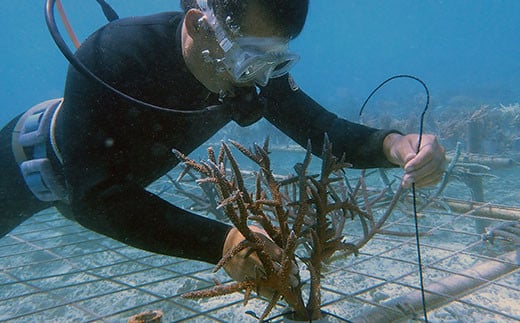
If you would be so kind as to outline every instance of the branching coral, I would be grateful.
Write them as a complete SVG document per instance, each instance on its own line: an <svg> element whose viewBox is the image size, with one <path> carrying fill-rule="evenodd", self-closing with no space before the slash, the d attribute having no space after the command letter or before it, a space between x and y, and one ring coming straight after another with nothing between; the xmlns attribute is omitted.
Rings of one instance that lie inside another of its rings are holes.
<svg viewBox="0 0 520 323"><path fill-rule="evenodd" d="M302 320L315 320L321 316L321 280L324 263L330 261L333 255L339 252L344 255L354 254L378 232L391 212L402 191L398 190L386 212L377 221L372 212L373 205L382 199L386 193L378 193L375 197L367 191L363 176L353 188L345 181L344 170L350 165L332 154L332 146L325 135L320 175L316 176L307 174L311 159L310 142L303 162L295 166L296 176L282 180L277 180L271 169L267 139L263 146L256 145L250 150L234 141L230 141L233 146L259 166L260 170L252 188L248 188L238 164L228 145L223 142L218 155L209 147L207 161L197 162L176 151L176 155L182 160L188 169L198 172L201 176L197 181L201 184L213 183L218 193L218 208L223 209L226 216L246 239L226 254L217 265L215 271L226 265L230 260L245 249L253 250L261 261L263 268L257 277L244 281L217 285L207 290L194 291L183 295L188 298L210 297L245 291L245 303L249 300L252 290L273 290L273 294L259 320L264 320L281 298L294 310L294 318ZM303 283L294 284L291 279L297 261L303 262L310 274L310 283L308 287L308 299L304 302ZM363 238L354 243L347 242L343 232L347 220L360 220L363 228ZM267 251L265 238L250 229L251 224L262 227L272 240L282 251L281 257L276 259ZM228 162L230 169L224 167Z"/></svg>

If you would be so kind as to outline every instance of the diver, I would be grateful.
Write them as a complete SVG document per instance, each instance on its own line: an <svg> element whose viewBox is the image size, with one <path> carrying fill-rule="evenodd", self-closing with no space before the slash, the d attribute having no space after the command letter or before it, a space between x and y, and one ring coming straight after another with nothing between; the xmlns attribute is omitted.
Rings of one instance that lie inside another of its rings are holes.
<svg viewBox="0 0 520 323"><path fill-rule="evenodd" d="M109 85L133 97L164 109L152 109L130 101L81 73L73 66L69 67L63 97L41 103L18 116L1 130L0 176L0 237L4 236L33 214L55 206L62 214L89 229L135 247L161 254L197 260L216 264L223 255L224 246L235 245L242 240L241 235L227 224L191 213L146 190L147 186L172 169L179 161L172 151L173 147L187 155L231 121L244 127L264 118L304 147L310 138L314 154L319 156L325 133L330 138L335 155L343 156L356 168L404 167L403 186L427 186L437 183L443 176L445 160L444 149L433 135L423 135L421 149L417 154L418 135L368 127L345 120L328 111L299 89L288 72L300 57L289 50L289 42L300 34L307 16L309 0L181 0L182 12L166 12L148 16L117 19L105 25L85 40L75 55L89 70ZM250 258L232 260L226 268L234 280L243 280L259 262ZM274 243L271 247L274 256L280 250Z"/></svg>

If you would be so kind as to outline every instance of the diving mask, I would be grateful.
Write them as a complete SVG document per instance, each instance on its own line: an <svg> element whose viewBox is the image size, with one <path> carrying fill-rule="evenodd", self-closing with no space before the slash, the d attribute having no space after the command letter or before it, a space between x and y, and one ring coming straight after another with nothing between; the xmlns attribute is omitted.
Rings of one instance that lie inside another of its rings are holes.
<svg viewBox="0 0 520 323"><path fill-rule="evenodd" d="M227 33L217 19L213 11L209 6L206 0L197 0L197 3L204 14L210 27L214 31L216 39L224 54L222 58L217 59L213 58L214 62L220 66L218 68L226 70L236 83L247 83L253 81L259 85L266 86L270 78L275 78L285 75L299 59L299 55L289 52L288 47L288 41L282 38L276 37L251 37L237 36L233 42L230 38ZM230 27L230 31L235 29Z"/></svg>

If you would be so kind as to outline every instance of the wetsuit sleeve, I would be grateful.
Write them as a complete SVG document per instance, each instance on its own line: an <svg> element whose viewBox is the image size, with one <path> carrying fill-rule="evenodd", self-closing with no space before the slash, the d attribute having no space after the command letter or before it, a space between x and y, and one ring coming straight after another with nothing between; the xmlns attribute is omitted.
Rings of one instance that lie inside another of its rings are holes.
<svg viewBox="0 0 520 323"><path fill-rule="evenodd" d="M56 139L63 156L63 168L69 189L74 218L83 226L129 245L156 253L215 263L221 258L224 241L230 226L189 212L147 191L145 187L173 168L178 161L170 149L174 147L187 154L229 121L227 117L221 117L213 114L209 117L179 115L141 108L117 97L111 92L79 74L74 68L69 68L64 105L56 122ZM182 62L179 28L183 15L175 13L164 13L158 15L117 20L101 29L84 42L76 55L96 75L123 92L148 102L166 107L185 108L198 97L202 85L196 86Z"/></svg>
<svg viewBox="0 0 520 323"><path fill-rule="evenodd" d="M94 190L80 200L74 201L72 205L76 220L85 227L134 247L157 253L202 261L215 264L222 258L222 248L226 236L231 227L223 223L197 215L171 204L137 185L127 183L123 185L111 185L107 188Z"/></svg>
<svg viewBox="0 0 520 323"><path fill-rule="evenodd" d="M293 90L290 85L289 75L271 80L268 86L262 89L261 94L266 100L264 115L266 119L302 146L306 147L307 141L311 140L313 154L320 156L325 132L333 145L333 153L340 158L345 153L346 160L356 168L397 167L387 160L383 152L383 140L389 134L398 132L391 130L381 130L368 127L340 118L335 114L328 111L301 90Z"/></svg>

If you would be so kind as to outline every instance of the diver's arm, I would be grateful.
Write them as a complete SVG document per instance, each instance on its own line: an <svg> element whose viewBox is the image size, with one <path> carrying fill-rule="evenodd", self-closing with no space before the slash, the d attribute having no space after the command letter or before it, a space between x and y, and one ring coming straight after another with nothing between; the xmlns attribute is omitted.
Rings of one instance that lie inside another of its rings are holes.
<svg viewBox="0 0 520 323"><path fill-rule="evenodd" d="M231 228L227 225L217 221L194 214L171 204L157 196L136 185L128 184L111 185L106 188L91 191L85 196L72 202L75 219L83 226L134 247L161 254L203 261L216 264L222 256L222 252L227 233Z"/></svg>
<svg viewBox="0 0 520 323"><path fill-rule="evenodd" d="M264 117L298 143L305 147L309 138L311 141L313 153L319 156L322 148L324 135L326 132L333 145L333 151L336 156L346 155L346 160L356 168L387 167L397 167L388 160L383 149L383 143L387 135L398 131L375 129L345 120L328 111L299 89L294 92L291 88L287 75L280 78L272 79L267 87L262 89L261 94L267 101Z"/></svg>

